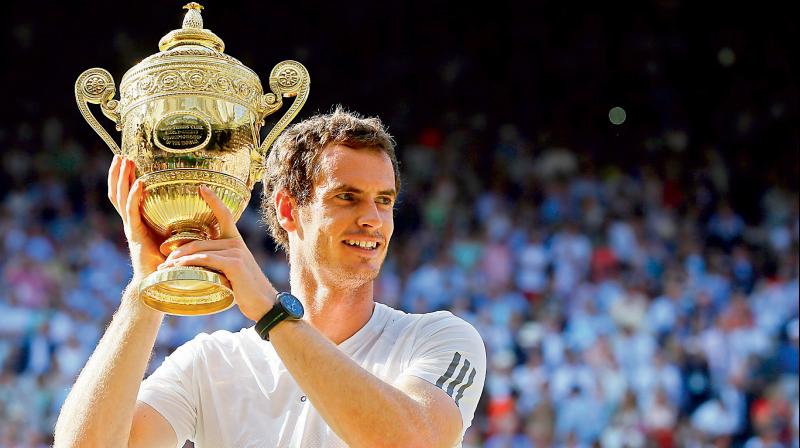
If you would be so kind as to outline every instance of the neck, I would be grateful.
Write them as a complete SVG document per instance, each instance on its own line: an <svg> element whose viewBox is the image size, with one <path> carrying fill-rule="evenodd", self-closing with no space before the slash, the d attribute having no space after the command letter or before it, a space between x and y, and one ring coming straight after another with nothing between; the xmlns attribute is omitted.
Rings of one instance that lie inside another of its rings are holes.
<svg viewBox="0 0 800 448"><path fill-rule="evenodd" d="M313 326L335 344L340 344L352 336L368 322L372 315L374 307L373 294L373 282L369 281L356 287L337 284L321 275L305 268L305 264L291 263L290 274L291 293L300 299L305 309L305 314L303 319Z"/></svg>

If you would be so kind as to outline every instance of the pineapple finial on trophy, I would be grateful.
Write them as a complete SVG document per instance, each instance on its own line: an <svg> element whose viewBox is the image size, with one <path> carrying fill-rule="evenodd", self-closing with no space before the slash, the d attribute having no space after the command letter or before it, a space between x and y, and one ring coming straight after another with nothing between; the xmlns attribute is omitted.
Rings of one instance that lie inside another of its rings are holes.
<svg viewBox="0 0 800 448"><path fill-rule="evenodd" d="M187 4L182 8L188 10L185 16L182 24L182 28L187 29L187 28L202 29L203 27L203 22L201 14L201 10L203 9L203 6L195 2L191 2Z"/></svg>
<svg viewBox="0 0 800 448"><path fill-rule="evenodd" d="M181 28L170 31L167 35L163 36L159 42L159 49L163 52L181 45L200 45L214 50L219 52L223 52L225 47L224 42L210 30L205 28L201 14L201 10L205 7L196 2L192 2L187 4L182 8L188 10L183 20Z"/></svg>

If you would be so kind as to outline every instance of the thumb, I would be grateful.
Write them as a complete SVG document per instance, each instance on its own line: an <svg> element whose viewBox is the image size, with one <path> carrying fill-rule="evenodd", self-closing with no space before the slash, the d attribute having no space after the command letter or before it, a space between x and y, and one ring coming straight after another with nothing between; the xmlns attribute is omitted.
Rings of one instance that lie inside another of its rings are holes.
<svg viewBox="0 0 800 448"><path fill-rule="evenodd" d="M240 237L233 215L227 205L206 185L200 185L199 190L201 195L212 211L220 226L220 238L233 238Z"/></svg>

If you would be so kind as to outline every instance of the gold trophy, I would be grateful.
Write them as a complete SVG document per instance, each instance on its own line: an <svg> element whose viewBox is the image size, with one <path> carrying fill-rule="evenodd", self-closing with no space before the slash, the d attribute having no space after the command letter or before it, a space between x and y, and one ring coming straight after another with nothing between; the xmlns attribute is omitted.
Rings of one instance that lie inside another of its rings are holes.
<svg viewBox="0 0 800 448"><path fill-rule="evenodd" d="M198 192L199 185L204 184L213 190L238 220L249 201L253 186L263 175L266 152L277 136L297 114L307 99L310 82L305 66L295 61L285 61L276 65L269 77L270 93L264 94L258 76L238 60L224 53L224 42L208 29L204 29L199 4L192 2L183 7L188 10L181 29L173 30L159 41L159 52L146 58L126 72L121 81L119 102L113 98L116 92L115 83L108 71L100 68L89 69L79 76L75 88L77 104L84 117L115 154L123 155L136 163L136 175L143 183L142 213L147 224L166 239L159 248L165 256L181 245L191 241L211 239L219 236L219 226L212 212ZM140 295L146 304L163 312L180 315L199 315L219 312L233 305L233 296L229 281L220 273L200 267L174 267L150 274L140 285ZM116 123L116 129L122 132L122 150L89 111L87 103L99 104L104 115ZM287 111L259 145L259 132L266 116L282 107L284 97L296 97Z"/></svg>

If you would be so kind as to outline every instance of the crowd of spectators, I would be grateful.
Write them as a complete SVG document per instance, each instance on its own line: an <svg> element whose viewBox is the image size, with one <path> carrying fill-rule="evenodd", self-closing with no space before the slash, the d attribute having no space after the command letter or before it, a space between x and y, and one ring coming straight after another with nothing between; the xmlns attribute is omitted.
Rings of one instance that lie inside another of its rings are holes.
<svg viewBox="0 0 800 448"><path fill-rule="evenodd" d="M552 149L532 157L518 175L536 177L539 194L532 202L519 201L501 186L464 194L471 182L480 183L478 173L464 169L456 179L423 168L446 163L447 153L421 143L405 148L405 192L398 211L399 224L411 226L399 234L377 284L377 300L412 313L448 309L475 325L485 340L489 364L484 397L464 446L537 447L555 443L612 446L684 446L723 439L748 443L747 447L798 445L798 189L775 185L763 192L759 222L749 223L723 198L730 178L719 157L709 157L707 165L691 167L694 182L678 184L648 164L633 172L597 167L566 149ZM0 217L2 287L0 291L0 445L47 443L67 391L97 343L131 274L119 219L104 201L108 154L88 158L78 143L62 140L60 120L51 117L38 129L23 123L14 130L20 142L60 151L56 161L20 147L9 149L2 158L8 183L20 187L5 192ZM150 371L170 352L197 333L251 325L235 309L207 317L167 318L159 334ZM283 255L275 252L255 207L250 207L238 225L270 279L285 289L289 272ZM509 126L502 144L507 149L525 147L525 140Z"/></svg>
<svg viewBox="0 0 800 448"><path fill-rule="evenodd" d="M485 70L478 66L491 54L421 52L417 59L399 59L403 48L374 32L390 61L375 65L374 83L356 96L335 101L379 111L397 137L404 180L396 217L396 235L376 287L376 300L412 313L446 309L475 325L487 345L488 371L484 394L463 447L517 448L564 447L798 447L798 245L797 128L797 91L785 47L767 33L762 44L744 43L753 30L713 32L705 52L693 52L689 46L707 36L691 26L686 34L673 26L688 6L675 1L649 5L666 18L655 19L646 11L634 16L626 35L591 13L574 19L582 25L571 38L558 36L558 23L570 16L530 19L536 26L522 27L520 14L507 14L515 43L504 46L515 70ZM21 115L0 125L0 446L48 446L61 404L113 314L131 274L121 222L105 197L110 154L75 111L47 112L45 101L33 98L18 104ZM201 333L252 325L235 309L204 317L167 317L160 331L148 374L177 346ZM238 226L258 262L279 290L288 287L288 266L258 219L258 187ZM628 122L608 123L608 107L593 103L594 96L629 90L618 97L630 105ZM298 59L334 68L337 53L313 45L298 50ZM13 28L14 47L23 57L36 45L36 26ZM431 85L391 82L438 61ZM117 53L150 54L153 46L136 47L122 31L112 42ZM472 27L464 51L476 51L492 28ZM481 92L463 86L486 87L494 74L502 79L489 87L502 93L477 104ZM762 53L770 55L770 72L752 71ZM537 58L527 59L521 42L535 42ZM670 64L704 67L688 76ZM398 32L396 21L358 23L366 28L382 23ZM607 61L624 57L617 71Z"/></svg>

